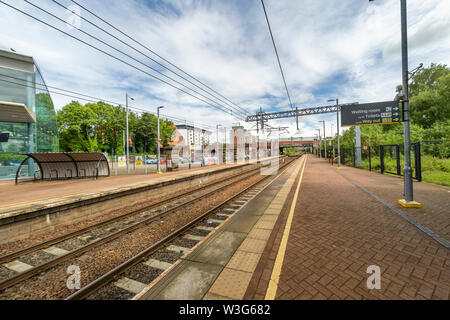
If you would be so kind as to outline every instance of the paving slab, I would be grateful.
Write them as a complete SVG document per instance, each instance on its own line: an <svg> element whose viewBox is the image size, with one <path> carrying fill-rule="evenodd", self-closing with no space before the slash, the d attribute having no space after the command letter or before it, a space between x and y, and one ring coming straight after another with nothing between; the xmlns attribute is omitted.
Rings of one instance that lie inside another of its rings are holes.
<svg viewBox="0 0 450 320"><path fill-rule="evenodd" d="M162 261L154 259L149 259L148 261L144 262L145 265L161 270L166 270L172 266L172 265L173 264Z"/></svg>
<svg viewBox="0 0 450 320"><path fill-rule="evenodd" d="M188 240L199 241L203 240L205 238L202 236L200 236L188 234L186 235L184 235L183 238Z"/></svg>
<svg viewBox="0 0 450 320"><path fill-rule="evenodd" d="M217 265L221 266L225 266L228 261L233 254L237 249L245 237L245 234L241 233L225 231L219 231L215 237L210 238L206 241L194 252L189 255L186 259L193 261Z"/></svg>
<svg viewBox="0 0 450 320"><path fill-rule="evenodd" d="M47 253L51 254L55 256L62 256L68 253L69 253L69 251L61 248L59 248L55 246L52 246L48 248L41 250Z"/></svg>
<svg viewBox="0 0 450 320"><path fill-rule="evenodd" d="M215 228L213 227L201 226L197 226L196 229L204 231L212 232L211 231L215 230Z"/></svg>
<svg viewBox="0 0 450 320"><path fill-rule="evenodd" d="M137 294L143 290L145 288L146 284L140 282L135 280L124 277L115 282L116 286L123 289L133 293Z"/></svg>
<svg viewBox="0 0 450 320"><path fill-rule="evenodd" d="M213 282L222 269L220 266L184 260L180 263L177 268L168 274L153 287L151 291L150 291L141 298L144 300L201 300L206 293Z"/></svg>
<svg viewBox="0 0 450 320"><path fill-rule="evenodd" d="M182 253L183 254L187 253L190 249L189 248L173 245L171 245L167 247L166 250L178 253Z"/></svg>
<svg viewBox="0 0 450 320"><path fill-rule="evenodd" d="M34 267L30 265L22 262L18 260L15 260L13 261L2 265L5 267L16 272L20 273L28 270L33 268Z"/></svg>
<svg viewBox="0 0 450 320"><path fill-rule="evenodd" d="M209 292L213 294L227 297L233 299L241 299L245 293L249 282L250 282L252 275L251 273L225 268L216 282L215 281Z"/></svg>

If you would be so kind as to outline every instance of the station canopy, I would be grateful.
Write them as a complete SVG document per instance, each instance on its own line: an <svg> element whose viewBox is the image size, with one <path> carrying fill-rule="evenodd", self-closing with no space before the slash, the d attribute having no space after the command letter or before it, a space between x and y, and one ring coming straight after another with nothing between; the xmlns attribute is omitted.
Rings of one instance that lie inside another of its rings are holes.
<svg viewBox="0 0 450 320"><path fill-rule="evenodd" d="M77 178L110 176L110 172L108 160L103 153L95 152L82 152L78 153L74 152L65 152L61 153L19 153L28 157L23 161L16 174L16 184L20 170L24 163L30 158L34 160L39 168L40 172L40 179L43 180L68 179Z"/></svg>
<svg viewBox="0 0 450 320"><path fill-rule="evenodd" d="M15 123L36 123L36 117L35 113L30 110L26 105L18 103L0 101L0 122Z"/></svg>

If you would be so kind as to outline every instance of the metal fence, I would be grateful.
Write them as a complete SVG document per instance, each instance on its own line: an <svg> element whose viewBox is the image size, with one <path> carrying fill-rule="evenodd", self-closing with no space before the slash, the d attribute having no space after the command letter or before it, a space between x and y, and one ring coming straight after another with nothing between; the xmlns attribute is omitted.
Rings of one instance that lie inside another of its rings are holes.
<svg viewBox="0 0 450 320"><path fill-rule="evenodd" d="M404 144L393 144L391 145L369 146L364 146L360 148L341 148L341 163L345 165L367 169L373 171L401 176L403 175L404 163ZM450 158L450 140L435 140L433 141L424 141L416 142L411 144L411 166L413 170L413 178L422 182L424 169L423 159L426 157L425 170L431 170L437 160ZM328 158L338 156L331 152L332 148L328 147ZM442 172L450 172L450 168L444 164L442 168ZM324 149L321 155L324 158ZM318 151L315 152L318 156Z"/></svg>
<svg viewBox="0 0 450 320"><path fill-rule="evenodd" d="M135 155L133 156L129 156L128 163L129 169L129 173L127 173L127 164L126 157L122 156L109 156L110 171L112 175L135 174L142 174L157 173L157 157L146 155ZM206 157L198 161L194 161L193 159L187 159L179 160L177 167L177 169L187 169L213 165L217 164L213 157ZM171 160L167 160L163 156L159 166L163 172L168 171L172 168L172 164Z"/></svg>

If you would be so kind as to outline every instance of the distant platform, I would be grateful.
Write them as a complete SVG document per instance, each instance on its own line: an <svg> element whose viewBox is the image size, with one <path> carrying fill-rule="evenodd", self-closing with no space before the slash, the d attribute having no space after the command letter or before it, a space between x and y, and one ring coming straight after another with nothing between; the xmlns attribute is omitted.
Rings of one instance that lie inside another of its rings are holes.
<svg viewBox="0 0 450 320"><path fill-rule="evenodd" d="M89 199L121 193L125 191L136 190L145 187L176 181L214 172L247 165L247 163L242 164L231 164L216 165L194 168L187 170L174 171L161 174L151 173L144 175L123 175L94 179L95 178L52 181L47 181L27 182L16 185L8 183L0 184L1 205L0 208L0 226L2 220L41 209L46 209Z"/></svg>

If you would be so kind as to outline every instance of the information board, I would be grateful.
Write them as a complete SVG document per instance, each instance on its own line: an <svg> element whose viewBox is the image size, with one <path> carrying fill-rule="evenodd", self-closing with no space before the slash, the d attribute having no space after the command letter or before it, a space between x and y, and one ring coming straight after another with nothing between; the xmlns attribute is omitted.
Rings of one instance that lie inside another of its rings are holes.
<svg viewBox="0 0 450 320"><path fill-rule="evenodd" d="M387 101L385 102L379 102L362 104L358 104L341 106L341 116L342 126L386 124L401 123L399 103L398 101Z"/></svg>

